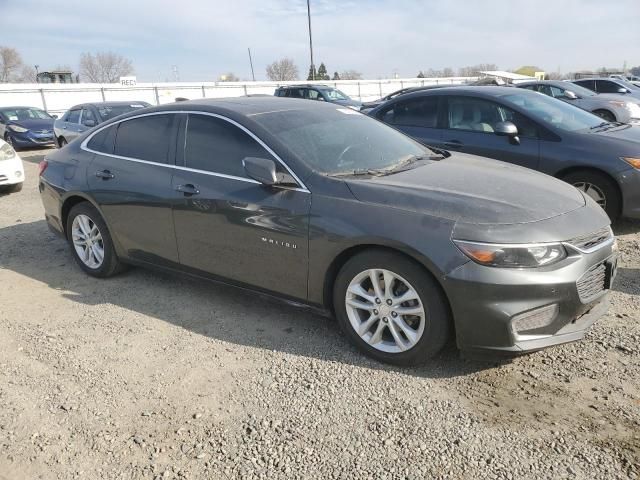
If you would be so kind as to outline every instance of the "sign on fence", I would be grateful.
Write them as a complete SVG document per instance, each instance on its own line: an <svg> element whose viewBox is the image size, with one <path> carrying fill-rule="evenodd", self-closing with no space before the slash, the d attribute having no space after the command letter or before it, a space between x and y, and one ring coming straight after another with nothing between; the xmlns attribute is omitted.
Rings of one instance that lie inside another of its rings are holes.
<svg viewBox="0 0 640 480"><path fill-rule="evenodd" d="M120 77L120 85L123 86L129 87L136 86L137 84L137 78L134 76L127 76L125 77Z"/></svg>

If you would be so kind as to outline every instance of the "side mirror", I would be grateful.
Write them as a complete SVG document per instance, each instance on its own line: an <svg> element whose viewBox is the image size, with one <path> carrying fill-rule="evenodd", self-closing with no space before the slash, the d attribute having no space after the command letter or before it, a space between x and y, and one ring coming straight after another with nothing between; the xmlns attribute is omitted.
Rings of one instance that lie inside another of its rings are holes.
<svg viewBox="0 0 640 480"><path fill-rule="evenodd" d="M504 136L508 137L510 142L514 144L519 144L520 142L518 135L518 130L516 126L512 122L508 121L500 122L494 125L494 133L499 136Z"/></svg>
<svg viewBox="0 0 640 480"><path fill-rule="evenodd" d="M96 124L95 120L88 119L83 122L83 125L89 127L94 127Z"/></svg>
<svg viewBox="0 0 640 480"><path fill-rule="evenodd" d="M574 92L569 90L565 90L564 92L564 96L565 98L570 100L574 100L579 98Z"/></svg>
<svg viewBox="0 0 640 480"><path fill-rule="evenodd" d="M625 94L629 93L629 90L627 88L621 87L617 89L617 93Z"/></svg>
<svg viewBox="0 0 640 480"><path fill-rule="evenodd" d="M278 173L276 169L276 165L274 161L269 159L254 157L245 157L242 162L244 169L248 176L264 185L272 186L276 185L297 186L297 183L289 173Z"/></svg>

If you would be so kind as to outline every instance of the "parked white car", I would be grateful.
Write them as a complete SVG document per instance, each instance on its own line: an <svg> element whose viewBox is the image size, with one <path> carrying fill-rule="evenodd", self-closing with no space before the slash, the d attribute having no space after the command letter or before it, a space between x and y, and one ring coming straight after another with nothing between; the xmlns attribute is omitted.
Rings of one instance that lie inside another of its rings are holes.
<svg viewBox="0 0 640 480"><path fill-rule="evenodd" d="M24 180L24 170L22 160L11 145L0 139L0 191L5 191L7 190L16 192L21 190Z"/></svg>

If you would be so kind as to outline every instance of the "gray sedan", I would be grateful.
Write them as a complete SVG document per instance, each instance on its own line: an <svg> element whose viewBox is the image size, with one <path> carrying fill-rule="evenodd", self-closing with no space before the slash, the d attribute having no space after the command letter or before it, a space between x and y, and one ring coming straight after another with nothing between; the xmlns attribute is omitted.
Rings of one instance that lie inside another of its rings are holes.
<svg viewBox="0 0 640 480"><path fill-rule="evenodd" d="M634 102L640 100L640 87L633 83L628 81L615 78L589 78L576 80L573 83L581 86L600 94L607 93L620 94L633 99Z"/></svg>
<svg viewBox="0 0 640 480"><path fill-rule="evenodd" d="M110 119L123 114L150 106L148 102L99 102L82 104L74 106L70 109L60 118L55 120L53 127L56 145L60 148L73 140L86 131Z"/></svg>
<svg viewBox="0 0 640 480"><path fill-rule="evenodd" d="M624 123L640 123L640 100L632 99L621 94L614 94L606 93L598 94L577 84L561 81L532 81L518 84L517 87L536 91L568 103L595 114L610 122L618 121Z"/></svg>

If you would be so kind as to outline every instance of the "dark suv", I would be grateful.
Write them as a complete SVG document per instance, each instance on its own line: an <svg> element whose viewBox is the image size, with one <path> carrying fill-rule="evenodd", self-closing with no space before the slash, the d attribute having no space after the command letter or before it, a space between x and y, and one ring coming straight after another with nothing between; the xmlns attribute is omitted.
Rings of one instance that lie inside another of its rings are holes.
<svg viewBox="0 0 640 480"><path fill-rule="evenodd" d="M324 101L350 107L359 110L362 104L361 102L352 99L340 90L325 85L309 84L304 85L290 85L278 87L273 94L278 97L298 98L302 99Z"/></svg>

